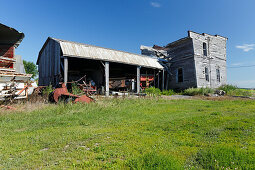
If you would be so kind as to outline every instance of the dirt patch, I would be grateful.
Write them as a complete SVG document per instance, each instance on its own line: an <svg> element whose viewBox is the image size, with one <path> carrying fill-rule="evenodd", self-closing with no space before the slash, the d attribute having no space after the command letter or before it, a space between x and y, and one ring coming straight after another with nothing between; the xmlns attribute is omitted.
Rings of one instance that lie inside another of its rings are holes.
<svg viewBox="0 0 255 170"><path fill-rule="evenodd" d="M250 98L235 97L229 96L195 96L179 95L174 95L170 96L160 96L164 99L174 100L183 99L188 99L193 100L191 99L198 100L208 100L217 101L232 100L253 100Z"/></svg>
<svg viewBox="0 0 255 170"><path fill-rule="evenodd" d="M209 100L217 101L232 100L252 100L248 98L235 97L229 96L216 96L218 97L210 96L193 96L193 99Z"/></svg>

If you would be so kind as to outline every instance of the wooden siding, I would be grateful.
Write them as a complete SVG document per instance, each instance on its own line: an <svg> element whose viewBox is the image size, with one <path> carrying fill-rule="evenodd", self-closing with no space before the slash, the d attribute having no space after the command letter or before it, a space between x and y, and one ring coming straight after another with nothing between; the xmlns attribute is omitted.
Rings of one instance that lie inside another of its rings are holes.
<svg viewBox="0 0 255 170"><path fill-rule="evenodd" d="M226 43L227 39L223 37L219 36L215 36L207 34L200 34L192 32L190 32L190 36L193 40L194 52L194 56L196 71L197 83L197 87L207 87L216 88L227 83L226 62ZM205 76L205 68L206 66L209 70L209 81L206 81ZM203 51L203 43L207 43L207 56L204 56ZM220 69L220 82L217 81L217 76L216 69Z"/></svg>
<svg viewBox="0 0 255 170"><path fill-rule="evenodd" d="M60 47L59 43L51 39L48 39L48 40L46 43L39 56L38 66L39 76L39 86L47 86L51 84L51 85L55 86L58 84L60 75Z"/></svg>
<svg viewBox="0 0 255 170"><path fill-rule="evenodd" d="M168 84L168 88L177 89L184 89L192 87L207 87L216 88L227 83L226 62L226 44L227 38L217 35L201 34L190 31L189 30L188 35L189 36L169 44L163 48L167 51L167 56L164 58L167 59L169 63L166 64L171 73L170 78ZM177 71L179 68L183 68L183 82L177 82ZM155 52L152 50L146 49L141 51L144 55L155 56ZM205 71L206 66L209 71L209 81L206 80ZM217 69L221 70L220 71L220 83L217 79ZM206 43L206 53L204 56L203 47L203 43Z"/></svg>
<svg viewBox="0 0 255 170"><path fill-rule="evenodd" d="M167 50L170 66L171 77L168 83L169 87L169 88L176 89L185 89L191 87L196 87L196 79L195 66L193 54L194 54L192 40L188 39L182 43L172 47ZM183 70L183 82L177 82L177 72L178 68L182 68Z"/></svg>

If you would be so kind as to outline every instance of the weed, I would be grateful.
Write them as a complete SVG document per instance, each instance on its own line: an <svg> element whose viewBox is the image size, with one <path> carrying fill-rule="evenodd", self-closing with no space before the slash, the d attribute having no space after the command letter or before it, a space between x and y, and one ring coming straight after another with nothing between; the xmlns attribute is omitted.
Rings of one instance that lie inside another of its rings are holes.
<svg viewBox="0 0 255 170"><path fill-rule="evenodd" d="M220 87L219 86L218 90L222 90L226 92L227 95L232 96L251 96L253 95L252 90L241 89L236 86L232 85L224 85Z"/></svg>
<svg viewBox="0 0 255 170"><path fill-rule="evenodd" d="M218 88L218 90L222 90L226 92L226 93L230 91L238 89L238 87L233 85L222 85L222 86Z"/></svg>
<svg viewBox="0 0 255 170"><path fill-rule="evenodd" d="M203 149L198 152L196 156L196 161L198 165L205 169L254 169L255 167L255 153L251 151L249 151L245 149L241 150L238 148L229 147L225 146L216 146L209 148Z"/></svg>
<svg viewBox="0 0 255 170"><path fill-rule="evenodd" d="M52 85L47 86L45 89L44 88L42 94L44 95L48 95L47 96L52 92L53 92L54 89L53 89Z"/></svg>
<svg viewBox="0 0 255 170"><path fill-rule="evenodd" d="M193 96L198 95L203 95L201 96L206 95L213 94L215 90L211 88L207 88L208 87L204 88L190 88L183 91L182 94L187 95Z"/></svg>
<svg viewBox="0 0 255 170"><path fill-rule="evenodd" d="M181 164L170 156L166 156L161 154L153 153L146 153L148 154L144 154L142 157L134 158L132 159L127 162L127 166L131 169L169 169L182 169L182 168Z"/></svg>
<svg viewBox="0 0 255 170"><path fill-rule="evenodd" d="M149 87L151 88L147 88L143 91L149 96L161 96L162 94L162 93L160 89L153 87Z"/></svg>
<svg viewBox="0 0 255 170"><path fill-rule="evenodd" d="M82 94L80 93L84 93L83 92L79 86L75 83L73 83L71 84L72 88L72 94L77 95Z"/></svg>
<svg viewBox="0 0 255 170"><path fill-rule="evenodd" d="M166 96L174 95L176 93L174 91L170 89L171 90L164 90L162 91L162 95L168 95Z"/></svg>

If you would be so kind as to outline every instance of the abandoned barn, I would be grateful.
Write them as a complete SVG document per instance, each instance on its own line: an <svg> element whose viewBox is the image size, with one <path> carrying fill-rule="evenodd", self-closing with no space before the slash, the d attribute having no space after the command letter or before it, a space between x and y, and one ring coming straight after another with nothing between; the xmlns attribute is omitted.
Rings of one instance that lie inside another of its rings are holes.
<svg viewBox="0 0 255 170"><path fill-rule="evenodd" d="M140 92L141 87L144 88L153 85L154 87L157 83L157 87L161 82L160 73L163 67L156 58L110 49L74 42L52 38L49 37L44 44L39 53L37 62L39 73L39 86L46 86L50 85L57 87L61 81L67 84L67 86L74 82L81 83L89 86L100 93L104 93L109 96L109 89L115 90L132 91Z"/></svg>
<svg viewBox="0 0 255 170"><path fill-rule="evenodd" d="M188 36L186 37L171 43L163 47L155 45L153 47L141 46L141 53L145 55L158 58L166 71L167 74L164 77L166 84L165 88L178 89L184 89L192 87L205 87L216 88L222 85L226 84L227 80L226 67L226 44L227 38L218 35L200 34L192 31L188 31Z"/></svg>
<svg viewBox="0 0 255 170"><path fill-rule="evenodd" d="M25 72L21 56L15 55L15 48L17 48L22 41L24 37L24 33L22 33L13 28L10 27L0 23L0 74L7 73L25 73Z"/></svg>

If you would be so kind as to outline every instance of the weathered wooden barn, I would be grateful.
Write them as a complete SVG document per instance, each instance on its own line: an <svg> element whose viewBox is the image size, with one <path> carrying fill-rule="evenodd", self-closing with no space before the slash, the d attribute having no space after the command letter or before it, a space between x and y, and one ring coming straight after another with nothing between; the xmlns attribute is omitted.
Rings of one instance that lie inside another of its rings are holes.
<svg viewBox="0 0 255 170"><path fill-rule="evenodd" d="M39 53L37 62L39 73L39 86L47 86L51 84L56 87L61 82L66 83L79 80L81 77L86 76L86 81L92 81L100 89L105 89L106 95L109 95L109 81L118 79L123 80L136 80L136 87L138 94L140 91L140 75L142 74L155 75L160 73L158 72L164 68L162 66L157 59L146 56L106 48L104 48L85 44L63 40L48 37ZM133 89L134 85L132 85Z"/></svg>
<svg viewBox="0 0 255 170"><path fill-rule="evenodd" d="M20 32L15 29L0 23L0 100L5 100L9 98L16 99L25 98L29 95L33 93L34 87L36 87L36 83L32 83L32 87L30 82L29 81L32 75L30 74L26 74L25 71L22 58L19 56L15 55L15 50L19 45L23 39L24 37L24 33Z"/></svg>
<svg viewBox="0 0 255 170"><path fill-rule="evenodd" d="M200 34L192 31L188 31L188 36L171 43L163 47L155 45L152 47L141 46L141 53L145 55L158 58L166 71L166 73L164 77L165 81L165 88L178 89L184 89L192 87L205 87L216 88L227 83L226 64L226 44L227 38L218 35Z"/></svg>
<svg viewBox="0 0 255 170"><path fill-rule="evenodd" d="M17 48L24 37L24 34L18 31L13 28L7 26L0 23L0 71L15 72L15 68L14 68L16 60L15 57L15 48Z"/></svg>

